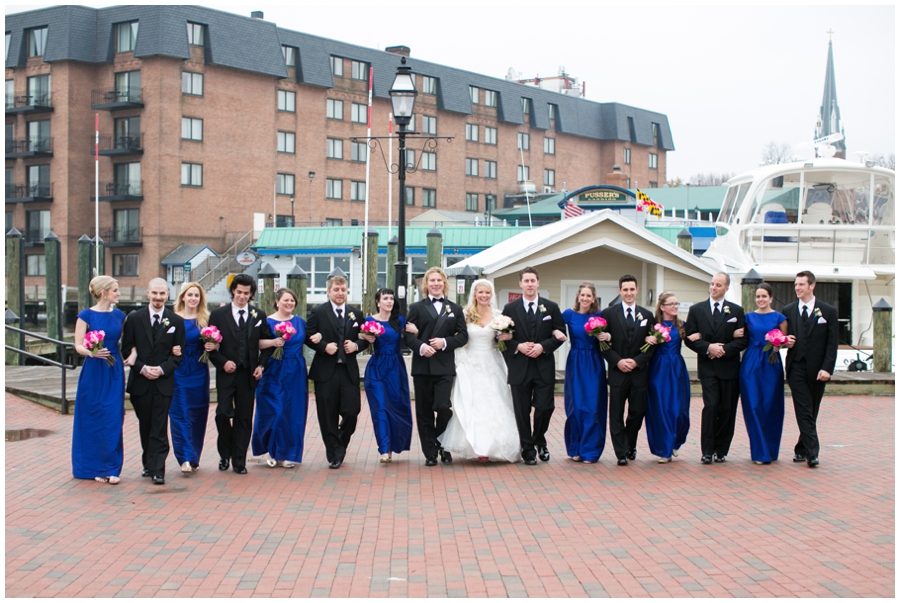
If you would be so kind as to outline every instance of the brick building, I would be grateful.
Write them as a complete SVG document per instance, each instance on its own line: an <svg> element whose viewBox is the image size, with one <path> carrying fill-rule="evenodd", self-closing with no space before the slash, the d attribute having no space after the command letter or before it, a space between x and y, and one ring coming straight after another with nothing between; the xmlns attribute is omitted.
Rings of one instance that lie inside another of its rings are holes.
<svg viewBox="0 0 900 603"><path fill-rule="evenodd" d="M28 284L37 284L43 269L42 238L51 229L63 242L64 282L76 283L76 240L94 230L94 115L100 114L100 234L107 244L105 272L116 276L124 286L139 285L164 272L159 260L182 243L204 244L220 252L258 222L341 225L364 217L366 147L349 139L365 136L369 66L374 69L373 136L388 134L389 92L404 46L385 52L287 30L263 20L192 6L127 6L98 9L64 5L6 16L6 225L26 234ZM411 140L408 148L419 169L407 176L407 216L411 218L431 208L481 213L528 180L541 192L598 183L619 164L627 185L657 186L665 181L666 152L675 149L666 115L615 103L599 103L410 58L418 91L414 120L415 131L453 138L430 151ZM370 163L370 220L384 222L387 214L388 173L377 149Z"/></svg>

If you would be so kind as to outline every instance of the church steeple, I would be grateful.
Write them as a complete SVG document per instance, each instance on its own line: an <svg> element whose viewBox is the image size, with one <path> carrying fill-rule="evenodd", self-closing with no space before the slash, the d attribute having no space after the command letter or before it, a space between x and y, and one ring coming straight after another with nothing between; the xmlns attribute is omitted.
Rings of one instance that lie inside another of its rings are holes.
<svg viewBox="0 0 900 603"><path fill-rule="evenodd" d="M829 29L829 43L823 99L816 125L815 138L819 138L836 133L844 133L837 99L835 75L834 71L833 52L831 37L834 32ZM845 139L832 144L836 150L835 157L845 158L846 154Z"/></svg>

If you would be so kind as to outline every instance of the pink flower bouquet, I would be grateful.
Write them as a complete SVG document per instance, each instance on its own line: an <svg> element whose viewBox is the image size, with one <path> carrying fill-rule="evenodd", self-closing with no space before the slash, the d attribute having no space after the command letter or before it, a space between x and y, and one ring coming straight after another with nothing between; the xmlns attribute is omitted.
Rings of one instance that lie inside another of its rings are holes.
<svg viewBox="0 0 900 603"><path fill-rule="evenodd" d="M494 330L498 335L501 333L514 333L514 321L509 317L501 314L495 316L487 328ZM498 341L498 350L501 352L505 352L507 348L505 341Z"/></svg>
<svg viewBox="0 0 900 603"><path fill-rule="evenodd" d="M284 321L275 325L274 332L277 336L282 338L285 342L291 339L291 338L297 332L290 321ZM283 358L283 347L276 347L271 358L279 360Z"/></svg>
<svg viewBox="0 0 900 603"><path fill-rule="evenodd" d="M596 337L605 331L607 325L607 321L601 317L594 316L589 318L584 327L586 333L591 337ZM601 351L605 351L609 349L609 344L604 341L599 341Z"/></svg>
<svg viewBox="0 0 900 603"><path fill-rule="evenodd" d="M214 343L219 344L222 340L222 336L216 326L207 326L201 330L200 339L203 344L210 343ZM199 358L200 362L208 363L209 359L209 352L205 350Z"/></svg>
<svg viewBox="0 0 900 603"><path fill-rule="evenodd" d="M653 326L649 336L656 338L657 343L663 343L671 341L671 328L658 323ZM646 353L653 344L645 343L640 349L641 353Z"/></svg>
<svg viewBox="0 0 900 603"><path fill-rule="evenodd" d="M766 344L763 349L764 352L769 351L768 362L773 365L779 358L779 353L781 348L787 341L787 336L778 329L774 329L766 333L765 338Z"/></svg>
<svg viewBox="0 0 900 603"><path fill-rule="evenodd" d="M83 345L90 353L91 357L96 357L97 352L104 348L105 332L101 330L93 330L86 333L83 341ZM116 359L111 356L106 357L106 361L109 366L114 366L116 363Z"/></svg>
<svg viewBox="0 0 900 603"><path fill-rule="evenodd" d="M385 332L384 327L378 322L374 320L368 320L360 327L360 331L364 333L377 338Z"/></svg>

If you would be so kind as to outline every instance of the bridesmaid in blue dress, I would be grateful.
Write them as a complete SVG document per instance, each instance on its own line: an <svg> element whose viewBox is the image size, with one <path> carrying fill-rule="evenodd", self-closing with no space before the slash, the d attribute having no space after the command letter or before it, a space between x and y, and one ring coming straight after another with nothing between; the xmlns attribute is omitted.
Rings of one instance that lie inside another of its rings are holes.
<svg viewBox="0 0 900 603"><path fill-rule="evenodd" d="M605 362L600 352L599 341L610 341L611 335L605 331L595 338L587 334L584 327L590 317L600 316L599 302L594 284L585 281L579 287L574 307L564 311L562 317L567 326L570 339L570 347L566 363L564 389L564 403L566 414L564 437L568 457L575 462L594 463L598 461L605 447L608 399Z"/></svg>
<svg viewBox="0 0 900 603"><path fill-rule="evenodd" d="M405 317L399 316L392 289L382 288L375 293L376 313L370 317L382 325L384 332L378 338L361 332L359 337L374 345L374 351L366 366L364 377L364 384L371 415L381 463L391 463L392 454L410 450L412 431L412 419L408 375L401 351L402 334L405 326Z"/></svg>
<svg viewBox="0 0 900 603"><path fill-rule="evenodd" d="M198 361L205 349L214 350L217 344L203 344L200 339L200 330L208 325L209 313L205 292L198 282L186 282L176 300L174 311L185 321L185 347L182 352L184 357L175 372L175 387L169 413L172 443L175 457L181 468L182 473L187 474L198 470L207 427L210 402L210 387L209 364Z"/></svg>
<svg viewBox="0 0 900 603"><path fill-rule="evenodd" d="M123 464L123 432L125 384L123 362L118 347L126 314L113 307L119 299L118 282L109 276L99 276L92 279L88 287L96 305L80 312L77 319L74 339L76 352L86 357L79 375L76 396L72 441L72 454L73 476L80 479L91 479L105 483L118 484ZM100 330L105 332L104 347L93 355L82 345L86 332ZM111 357L116 361L111 367L106 360Z"/></svg>
<svg viewBox="0 0 900 603"><path fill-rule="evenodd" d="M658 344L655 338L648 336L646 341L658 347L649 364L647 410L645 420L649 448L658 458L658 463L668 463L685 442L690 426L690 380L681 351L684 329L682 321L678 317L678 300L672 293L664 292L659 296L655 316L656 323L670 327L671 341Z"/></svg>
<svg viewBox="0 0 900 603"><path fill-rule="evenodd" d="M740 386L742 411L750 442L751 458L756 464L768 464L778 458L784 419L784 374L780 353L773 364L768 363L769 351L762 351L766 344L765 335L775 328L787 333L787 321L784 315L772 309L773 289L768 283L762 283L757 289L755 295L757 311L746 314L745 322L749 337L749 345L743 355L740 372Z"/></svg>
<svg viewBox="0 0 900 603"><path fill-rule="evenodd" d="M273 347L282 348L282 356L279 360L273 356L267 364L256 393L255 419L251 441L253 456L268 455L267 463L269 467L281 466L289 469L302 461L308 406L308 382L306 362L302 352L306 334L306 323L304 319L292 314L297 305L296 294L290 289L281 287L276 294L275 312L267 318L271 330L275 334L275 326L282 322L290 322L296 331L287 341L281 337L269 340L260 340L259 346L261 350Z"/></svg>

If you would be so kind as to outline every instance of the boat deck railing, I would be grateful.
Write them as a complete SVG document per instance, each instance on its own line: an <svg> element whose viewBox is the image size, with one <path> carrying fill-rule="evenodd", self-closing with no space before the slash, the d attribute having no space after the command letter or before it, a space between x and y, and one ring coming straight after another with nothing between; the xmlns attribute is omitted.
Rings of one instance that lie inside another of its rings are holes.
<svg viewBox="0 0 900 603"><path fill-rule="evenodd" d="M749 252L757 263L791 260L798 262L829 262L835 264L869 264L894 265L895 235L895 225L843 225L752 224L744 227L741 232L741 246Z"/></svg>

